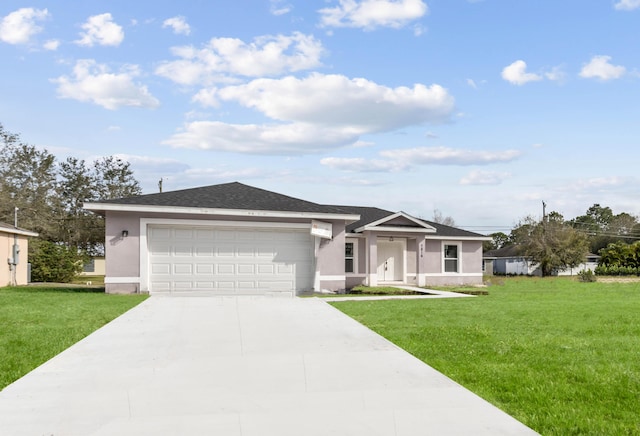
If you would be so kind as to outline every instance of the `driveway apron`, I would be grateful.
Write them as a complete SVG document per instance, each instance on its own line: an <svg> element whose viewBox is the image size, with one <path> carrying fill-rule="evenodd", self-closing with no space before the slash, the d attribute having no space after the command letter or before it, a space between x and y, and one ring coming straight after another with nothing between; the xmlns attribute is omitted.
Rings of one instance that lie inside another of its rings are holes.
<svg viewBox="0 0 640 436"><path fill-rule="evenodd" d="M363 435L528 435L537 433L319 299L251 297L152 297L50 360L0 392L0 435L225 435L238 436Z"/></svg>

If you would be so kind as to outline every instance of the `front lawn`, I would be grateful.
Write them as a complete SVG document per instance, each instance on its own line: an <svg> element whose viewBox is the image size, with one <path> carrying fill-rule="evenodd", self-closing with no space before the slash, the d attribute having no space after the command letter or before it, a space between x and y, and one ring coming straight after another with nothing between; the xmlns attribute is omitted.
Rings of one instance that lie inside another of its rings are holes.
<svg viewBox="0 0 640 436"><path fill-rule="evenodd" d="M145 295L106 295L103 289L71 287L29 287L0 288L0 390L25 374L139 303L145 299Z"/></svg>
<svg viewBox="0 0 640 436"><path fill-rule="evenodd" d="M486 399L543 435L595 435L640 434L640 295L640 283L582 283L570 278L521 278L493 279L500 283L488 288L489 296L459 299L354 301L332 303L338 308L469 389Z"/></svg>

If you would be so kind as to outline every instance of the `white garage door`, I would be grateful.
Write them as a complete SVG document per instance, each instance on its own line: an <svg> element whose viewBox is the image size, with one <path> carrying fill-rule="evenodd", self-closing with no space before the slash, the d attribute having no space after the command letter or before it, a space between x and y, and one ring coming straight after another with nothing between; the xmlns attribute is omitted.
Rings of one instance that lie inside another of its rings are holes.
<svg viewBox="0 0 640 436"><path fill-rule="evenodd" d="M161 292L208 291L221 294L255 294L288 293L312 289L314 265L313 240L308 229L297 230L273 228L244 228L193 226L150 226L147 233L149 254L150 292Z"/></svg>

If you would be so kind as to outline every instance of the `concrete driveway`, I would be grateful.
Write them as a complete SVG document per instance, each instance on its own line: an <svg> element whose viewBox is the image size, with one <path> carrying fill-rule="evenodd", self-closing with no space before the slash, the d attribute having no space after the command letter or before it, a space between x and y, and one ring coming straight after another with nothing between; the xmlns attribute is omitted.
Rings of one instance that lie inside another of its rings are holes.
<svg viewBox="0 0 640 436"><path fill-rule="evenodd" d="M158 297L152 297L0 392L0 435L230 435L234 436L367 435L529 435L535 432L319 299L284 299L257 297Z"/></svg>

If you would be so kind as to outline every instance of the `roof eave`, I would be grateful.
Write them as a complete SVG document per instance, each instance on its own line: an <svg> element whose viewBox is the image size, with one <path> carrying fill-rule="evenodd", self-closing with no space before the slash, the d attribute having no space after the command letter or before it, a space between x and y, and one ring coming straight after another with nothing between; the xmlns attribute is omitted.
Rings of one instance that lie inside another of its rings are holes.
<svg viewBox="0 0 640 436"><path fill-rule="evenodd" d="M370 225L366 225L361 227L354 230L354 233L360 233L364 231L379 231L399 233L435 233L435 229L424 228L402 227L391 227Z"/></svg>
<svg viewBox="0 0 640 436"><path fill-rule="evenodd" d="M425 235L425 239L442 240L446 239L449 240L456 240L479 241L492 241L493 239L492 237L480 236L464 236L442 235L437 235L433 236L429 235Z"/></svg>
<svg viewBox="0 0 640 436"><path fill-rule="evenodd" d="M0 232L9 233L9 234L25 236L33 237L37 237L40 235L36 232L34 232L22 229L13 229L4 227L0 227Z"/></svg>
<svg viewBox="0 0 640 436"><path fill-rule="evenodd" d="M146 205L139 205L104 203L85 203L84 208L93 212L97 213L109 211L120 212L164 213L177 214L194 214L203 215L234 216L272 218L297 218L314 219L337 220L343 220L349 223L357 222L361 215L353 214L328 213L316 212L277 211L263 210L226 209L195 207L166 206Z"/></svg>

